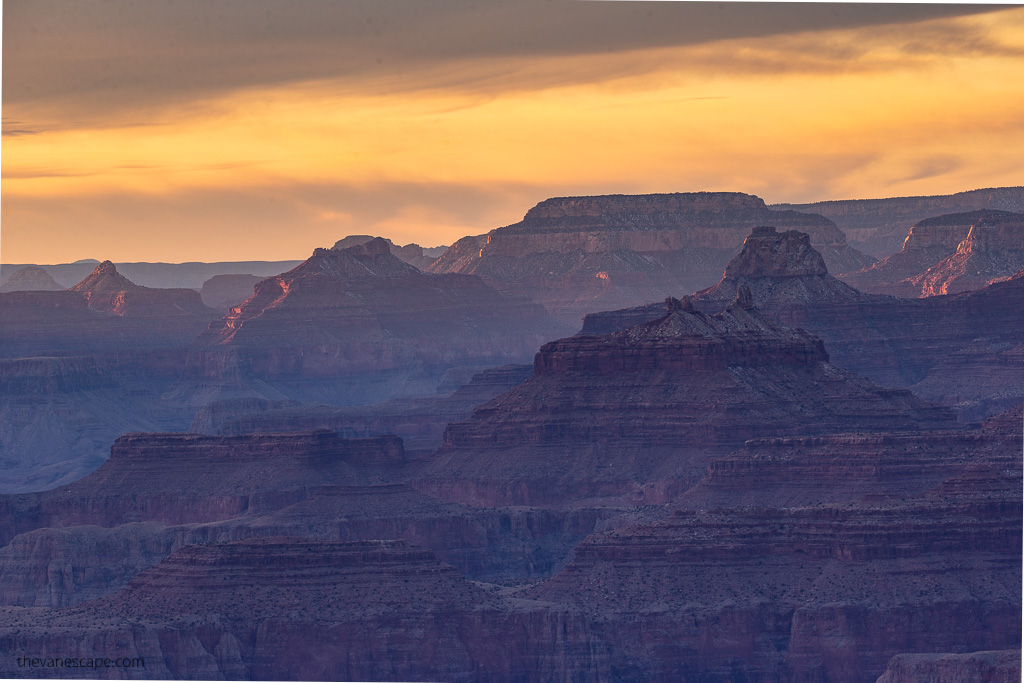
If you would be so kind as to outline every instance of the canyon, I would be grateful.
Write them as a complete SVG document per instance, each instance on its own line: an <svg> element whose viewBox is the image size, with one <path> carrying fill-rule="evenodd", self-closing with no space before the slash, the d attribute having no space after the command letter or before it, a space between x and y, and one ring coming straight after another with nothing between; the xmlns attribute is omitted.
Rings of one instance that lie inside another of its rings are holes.
<svg viewBox="0 0 1024 683"><path fill-rule="evenodd" d="M694 294L690 301L698 310L716 311L728 302L742 285L750 289L753 304L775 323L802 328L822 338L834 364L890 387L909 388L922 397L940 401L956 409L963 421L974 421L1005 410L1024 399L1020 381L1023 376L1020 356L1024 346L1024 314L1018 304L1024 293L1024 271L980 289L953 295L911 299L862 293L832 276L804 233L759 226L750 233L741 252L728 265L720 283ZM605 333L658 318L663 308L659 302L586 316L582 329L583 334Z"/></svg>
<svg viewBox="0 0 1024 683"><path fill-rule="evenodd" d="M771 225L808 231L814 244L838 273L860 269L875 261L846 244L846 236L830 220L814 214L772 210L758 197L741 193L705 192L672 194L550 198L530 209L521 222L456 242L428 270L435 273L475 273L503 291L533 298L562 320L574 326L587 313L636 304L706 287L720 277L721 270L742 244L743 239L755 225Z"/></svg>
<svg viewBox="0 0 1024 683"><path fill-rule="evenodd" d="M835 218L774 207L741 192L556 198L537 204L520 223L458 241L445 252L354 234L276 272L195 273L199 285L166 289L139 286L113 262L96 263L70 290L0 292L0 675L11 677L174 678L313 680L831 681L1020 680L1024 403L1024 273L1006 256L1019 241L1014 207L959 207L912 220L903 251L877 263L849 246ZM26 669L24 657L141 659L135 667ZM932 197L875 206L872 220L930 210ZM878 289L931 272L903 299ZM992 203L1014 195L1006 189L966 195ZM28 272L17 279L44 284L44 274ZM862 204L843 209L868 220Z"/></svg>
<svg viewBox="0 0 1024 683"><path fill-rule="evenodd" d="M905 297L930 296L973 290L1007 278L1024 268L1024 214L989 210L941 216L919 222L910 229L902 250L862 270L843 275L844 281L866 292L890 294Z"/></svg>

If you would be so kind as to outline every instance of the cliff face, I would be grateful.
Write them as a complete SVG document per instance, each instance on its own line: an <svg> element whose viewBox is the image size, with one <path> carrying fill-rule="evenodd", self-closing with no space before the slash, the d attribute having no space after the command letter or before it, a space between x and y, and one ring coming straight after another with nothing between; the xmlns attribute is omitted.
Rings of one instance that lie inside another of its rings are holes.
<svg viewBox="0 0 1024 683"><path fill-rule="evenodd" d="M578 546L570 563L555 578L521 591L522 597L554 601L591 613L606 627L600 633L613 641L612 652L627 653L625 668L653 679L728 679L740 671L752 680L876 680L893 656L902 652L965 652L1016 647L1020 637L1020 409L971 433L825 436L795 439L761 440L752 452L731 457L728 465L714 468L702 483L704 491L667 519L594 534Z"/></svg>
<svg viewBox="0 0 1024 683"><path fill-rule="evenodd" d="M299 502L230 520L173 527L134 521L109 529L75 526L24 532L0 553L4 600L25 607L0 607L0 673L18 676L18 655L58 652L65 656L143 657L146 668L101 670L92 676L318 679L585 680L872 680L915 671L973 672L1005 669L1006 655L954 655L1012 648L1020 639L1021 472L1018 409L972 430L918 433L838 434L761 440L703 479L704 497L642 510L581 542L564 568L547 580L504 588L466 579L467 570L424 549L426 540L459 559L475 530L483 547L503 541L510 558L517 552L509 538L531 527L535 543L546 517L530 509L478 510L439 504L402 486L330 486L330 469L317 468L326 489ZM295 481L280 468L288 456L271 454L294 440L290 461L333 460L338 441L324 434L245 438L175 437L197 447L190 470L202 489ZM125 446L122 470L133 460L164 461L176 457L161 446L164 437L133 437ZM135 486L171 490L148 465L136 474ZM89 552L72 557L68 537L78 534L77 545L90 538ZM798 498L782 503L786 480L795 484ZM24 509L28 500L7 498L1 504ZM73 598L65 603L47 602L63 590ZM113 582L116 589L99 590L99 581Z"/></svg>
<svg viewBox="0 0 1024 683"><path fill-rule="evenodd" d="M948 294L977 289L999 279L1006 278L1024 267L1024 227L1024 214L989 210L935 217L912 226L901 251L863 270L843 276L845 281L865 291L911 297Z"/></svg>
<svg viewBox="0 0 1024 683"><path fill-rule="evenodd" d="M830 263L841 270L863 267L873 260L848 247L843 234L831 222L816 215L771 210L757 197L736 193L693 193L685 194L553 198L532 207L520 223L493 230L485 236L466 238L455 244L429 269L433 272L473 273L489 278L496 286L532 296L553 312L569 320L591 311L697 289L713 281L753 226L769 224L805 230Z"/></svg>
<svg viewBox="0 0 1024 683"><path fill-rule="evenodd" d="M824 201L807 204L778 204L775 208L817 213L830 219L845 232L852 243L867 253L878 258L884 258L898 251L911 227L923 220L944 215L989 209L1022 213L1024 209L1024 187L982 189L948 195L859 200ZM836 273L847 273L853 270L832 269Z"/></svg>
<svg viewBox="0 0 1024 683"><path fill-rule="evenodd" d="M1015 349L1024 342L1024 314L1019 303L1024 299L1024 278L1020 274L973 292L911 300L862 293L829 275L807 274L806 240L795 233L772 233L761 229L750 236L718 285L698 293L691 300L699 310L716 310L727 302L741 285L750 288L753 304L775 323L803 328L822 338L833 363L889 386L910 387L923 397L955 406L965 421L976 420L1008 408L1021 400L1020 375L1021 356ZM661 315L660 303L586 316L583 334L604 333L655 319Z"/></svg>
<svg viewBox="0 0 1024 683"><path fill-rule="evenodd" d="M380 239L338 250L318 249L308 261L287 273L258 283L255 294L201 336L189 360L190 377L227 382L240 378L269 383L288 398L346 404L380 401L402 394L432 393L445 370L460 365L496 365L528 358L540 343L564 328L534 303L500 294L477 277L462 275L426 275L392 255L386 241Z"/></svg>
<svg viewBox="0 0 1024 683"><path fill-rule="evenodd" d="M756 436L852 430L887 431L945 423L952 417L943 410L921 403L906 392L886 390L828 364L821 341L803 332L780 328L767 321L742 300L713 317L694 310L684 302L669 300L669 313L655 321L604 336L581 335L546 344L535 357L535 377L475 411L471 420L448 426L443 447L431 465L426 489L454 500L488 504L559 504L591 498L659 503L695 483L713 454L723 454Z"/></svg>

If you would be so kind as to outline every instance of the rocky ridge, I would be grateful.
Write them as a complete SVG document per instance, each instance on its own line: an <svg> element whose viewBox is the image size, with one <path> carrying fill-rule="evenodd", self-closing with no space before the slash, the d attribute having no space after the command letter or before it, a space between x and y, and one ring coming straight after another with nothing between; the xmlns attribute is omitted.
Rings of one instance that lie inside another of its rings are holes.
<svg viewBox="0 0 1024 683"><path fill-rule="evenodd" d="M819 262L808 254L807 240L792 232L778 233L761 227L749 236L742 251L730 264L720 284L695 294L690 300L698 310L713 311L726 304L742 284L750 289L753 303L774 323L804 328L823 339L833 363L889 386L912 388L923 397L955 406L964 421L975 421L1011 407L1021 400L1019 345L1024 344L1024 323L1020 303L1024 298L1024 277L1020 274L972 292L914 300L861 293L830 275L818 273ZM653 320L663 314L660 303L589 315L584 320L582 334L604 333Z"/></svg>
<svg viewBox="0 0 1024 683"><path fill-rule="evenodd" d="M461 275L427 275L391 254L387 241L377 238L365 243L341 249L317 249L307 261L287 273L258 282L254 295L199 337L188 361L189 377L198 381L248 383L249 396L332 403L343 405L376 402L403 395L432 394L445 371L455 366L496 365L528 359L538 345L565 328L530 301L502 295L476 277ZM217 397L216 386L201 399L204 404ZM272 394L263 393L259 382L272 386Z"/></svg>
<svg viewBox="0 0 1024 683"><path fill-rule="evenodd" d="M536 356L533 377L506 394L476 409L470 420L447 427L444 444L425 475L424 489L446 498L476 504L563 505L572 500L603 499L657 504L695 484L714 454L722 455L759 436L856 430L889 431L947 424L953 415L903 392L884 389L831 365L820 340L804 332L777 327L751 307L749 290L743 290L735 303L713 317L696 310L686 301L669 300L667 316L607 335L579 335L544 345Z"/></svg>
<svg viewBox="0 0 1024 683"><path fill-rule="evenodd" d="M1020 231L1024 222L1024 214L990 210L941 216L920 222L911 228L901 251L863 270L843 276L844 281L864 291L910 297L950 294L980 288L994 281L1008 277L1024 267L1024 234Z"/></svg>
<svg viewBox="0 0 1024 683"><path fill-rule="evenodd" d="M1024 213L1024 187L1006 187L975 190L948 195L905 197L878 199L824 201L805 204L776 204L774 208L817 213L830 219L845 232L853 245L876 258L884 258L899 251L910 227L923 220L948 214L969 212L987 209ZM831 269L836 273L848 273L854 270Z"/></svg>
<svg viewBox="0 0 1024 683"><path fill-rule="evenodd" d="M475 273L501 288L535 298L555 314L573 323L586 313L642 301L679 291L692 291L714 281L752 227L769 223L806 230L829 262L841 269L862 268L873 260L847 246L843 233L828 220L816 215L769 209L760 198L745 194L704 192L654 195L549 198L528 211L521 222L491 231L485 236L467 237L453 245L429 270L433 272Z"/></svg>

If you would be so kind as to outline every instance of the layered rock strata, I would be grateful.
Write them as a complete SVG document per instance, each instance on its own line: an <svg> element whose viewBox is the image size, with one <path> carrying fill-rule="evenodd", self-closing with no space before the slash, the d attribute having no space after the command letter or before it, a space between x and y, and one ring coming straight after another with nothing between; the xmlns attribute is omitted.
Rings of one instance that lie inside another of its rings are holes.
<svg viewBox="0 0 1024 683"><path fill-rule="evenodd" d="M574 324L585 313L639 302L681 291L692 291L713 282L752 226L770 224L806 230L830 263L841 269L860 269L873 261L846 245L844 235L831 222L816 215L769 209L760 198L744 194L706 192L654 195L550 198L531 209L520 223L496 229L484 236L464 238L451 247L431 268L431 272L477 273L504 290L530 296L567 321Z"/></svg>
<svg viewBox="0 0 1024 683"><path fill-rule="evenodd" d="M248 378L269 383L288 398L348 405L378 401L402 395L432 394L446 368L463 365L496 365L528 358L539 344L565 329L536 304L500 294L477 277L462 275L426 275L392 255L387 242L378 238L363 244L338 250L318 249L309 260L286 274L259 282L254 295L200 337L188 362L191 379L219 382Z"/></svg>
<svg viewBox="0 0 1024 683"><path fill-rule="evenodd" d="M980 288L994 281L1008 277L1024 267L1024 214L989 210L935 217L921 222L911 228L901 251L863 270L843 276L843 280L864 291L910 297L948 294Z"/></svg>
<svg viewBox="0 0 1024 683"><path fill-rule="evenodd" d="M904 197L881 199L823 201L806 204L777 204L774 208L817 213L830 219L845 232L853 245L876 258L884 258L899 251L910 227L923 220L943 215L990 209L1024 213L1024 187L1005 187L974 190L950 195ZM836 273L852 272L851 270L831 269Z"/></svg>
<svg viewBox="0 0 1024 683"><path fill-rule="evenodd" d="M417 457L426 457L441 445L444 431L449 423L461 421L470 417L474 408L506 392L532 376L532 365L509 365L476 373L468 383L446 396L394 399L383 404L343 407L285 401L269 401L262 399L239 399L216 401L197 411L190 431L201 433L236 434L274 432L303 429L330 429L350 438L386 435L396 435L402 438L408 451L418 453Z"/></svg>
<svg viewBox="0 0 1024 683"><path fill-rule="evenodd" d="M813 255L806 237L792 231L779 233L769 228L758 228L749 236L740 254L730 263L720 284L692 296L693 305L702 311L719 310L742 285L750 289L753 303L773 322L807 329L824 340L833 363L889 386L911 387L923 396L956 407L966 421L976 420L1019 403L1018 354L1013 350L1024 341L1024 272L974 292L912 300L861 293L823 271L821 260ZM585 318L582 334L605 333L655 319L661 315L660 303L590 315Z"/></svg>
<svg viewBox="0 0 1024 683"><path fill-rule="evenodd" d="M777 327L750 306L749 289L724 312L710 316L693 309L688 301L668 300L668 313L657 320L604 336L580 335L544 345L536 356L534 377L477 410L469 421L450 425L424 487L451 499L486 504L559 504L587 498L659 502L688 488L698 479L713 454L723 454L758 436L854 430L891 431L947 424L952 415L903 391L886 390L830 364L821 341L802 331Z"/></svg>

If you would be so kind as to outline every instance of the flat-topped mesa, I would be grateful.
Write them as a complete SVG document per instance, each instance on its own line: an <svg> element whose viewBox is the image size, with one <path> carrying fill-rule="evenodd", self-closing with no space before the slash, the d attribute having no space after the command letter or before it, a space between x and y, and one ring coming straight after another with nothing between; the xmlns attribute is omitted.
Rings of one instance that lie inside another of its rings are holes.
<svg viewBox="0 0 1024 683"><path fill-rule="evenodd" d="M447 247L439 247L425 248L416 243L412 243L400 246L385 238L378 238L368 235L349 235L335 243L332 249L336 251L354 246L365 244L375 239L383 239L389 246L391 253L401 260L423 271L436 261L439 256L444 253Z"/></svg>
<svg viewBox="0 0 1024 683"><path fill-rule="evenodd" d="M772 226L760 226L754 228L749 236L744 240L743 249L727 266L724 274L725 278L760 278L767 277L780 278L828 275L828 270L822 257L811 245L809 235L795 230L790 230L780 233Z"/></svg>
<svg viewBox="0 0 1024 683"><path fill-rule="evenodd" d="M36 266L27 266L15 272L0 285L0 293L19 291L59 291L65 289L43 268Z"/></svg>
<svg viewBox="0 0 1024 683"><path fill-rule="evenodd" d="M579 248L589 252L628 249L641 252L700 247L722 249L735 248L745 232L754 226L769 223L806 231L820 245L845 245L845 235L829 220L814 214L771 210L759 197L735 192L699 192L689 193L551 198L540 203L528 211L521 222L492 231L487 237L484 255L497 256L503 254L524 255L530 251L569 252ZM527 234L533 238L527 242L522 239Z"/></svg>
<svg viewBox="0 0 1024 683"><path fill-rule="evenodd" d="M542 347L535 360L535 374L582 373L608 374L622 372L664 370L702 373L722 371L729 367L790 366L808 366L829 360L822 341L801 330L782 329L768 321L753 307L749 287L740 287L736 301L724 311L711 315L695 310L688 296L682 301L670 297L666 300L667 316L604 336L579 336L548 343Z"/></svg>

